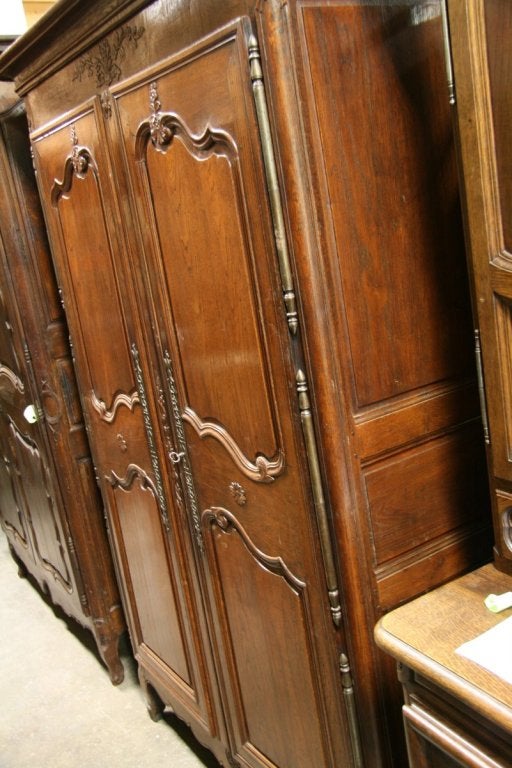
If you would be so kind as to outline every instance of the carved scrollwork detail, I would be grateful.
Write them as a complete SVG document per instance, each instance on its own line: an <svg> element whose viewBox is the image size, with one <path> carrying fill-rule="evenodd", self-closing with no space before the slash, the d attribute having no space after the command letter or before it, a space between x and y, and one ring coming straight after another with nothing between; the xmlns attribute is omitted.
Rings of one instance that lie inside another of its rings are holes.
<svg viewBox="0 0 512 768"><path fill-rule="evenodd" d="M14 371L4 364L0 364L0 377L4 377L8 379L13 388L17 390L21 394L23 394L25 390L24 382L18 377Z"/></svg>
<svg viewBox="0 0 512 768"><path fill-rule="evenodd" d="M118 409L122 406L127 407L132 413L136 405L140 403L139 393L135 390L130 394L122 393L118 393L109 409L104 401L99 399L93 390L90 395L91 404L102 420L108 423L112 423L116 416Z"/></svg>
<svg viewBox="0 0 512 768"><path fill-rule="evenodd" d="M45 420L55 439L56 439L60 428L60 423L62 416L62 406L61 399L51 387L47 379L41 379L41 397Z"/></svg>
<svg viewBox="0 0 512 768"><path fill-rule="evenodd" d="M134 463L128 465L124 478L119 476L113 469L109 475L105 476L105 479L114 489L119 487L123 490L127 491L131 489L135 480L138 479L142 488L146 490L150 490L156 500L158 496L156 487L151 479L144 470Z"/></svg>
<svg viewBox="0 0 512 768"><path fill-rule="evenodd" d="M237 482L232 482L229 487L230 492L233 497L235 501L239 506L243 506L247 503L247 499L245 490L242 485Z"/></svg>
<svg viewBox="0 0 512 768"><path fill-rule="evenodd" d="M150 85L150 107L151 113L149 118L150 134L153 145L157 150L161 150L171 142L173 135L173 130L163 122L163 116L161 112L161 103L158 96L157 83L153 81Z"/></svg>
<svg viewBox="0 0 512 768"><path fill-rule="evenodd" d="M252 463L244 454L233 438L225 428L213 422L202 421L190 407L185 407L182 419L192 426L201 439L208 437L216 439L225 449L231 457L239 470L250 479L256 482L269 483L282 473L285 467L284 452L279 450L276 458L271 459L259 454Z"/></svg>
<svg viewBox="0 0 512 768"><path fill-rule="evenodd" d="M86 147L79 145L76 128L73 124L71 128L71 135L72 149L71 154L67 157L64 168L64 172L62 180L55 178L51 193L51 199L52 205L57 206L61 198L69 193L73 182L74 177L82 180L86 178L88 173L89 169L95 169L95 163L89 151ZM64 304L60 287L59 294L63 308Z"/></svg>
<svg viewBox="0 0 512 768"><path fill-rule="evenodd" d="M269 556L257 548L243 527L229 510L221 507L212 507L203 511L202 517L204 524L215 524L223 531L228 534L236 531L241 538L247 549L258 562L271 572L284 578L289 585L295 590L299 592L304 589L305 583L293 574L284 561L280 556Z"/></svg>
<svg viewBox="0 0 512 768"><path fill-rule="evenodd" d="M104 117L108 120L112 115L112 101L110 93L106 88L100 95L100 102L102 110Z"/></svg>
<svg viewBox="0 0 512 768"><path fill-rule="evenodd" d="M178 115L172 112L161 111L161 105L156 82L151 82L150 87L150 115L139 126L136 137L136 158L140 159L144 157L149 141L154 149L164 154L168 149L175 137L179 137L189 152L195 157L202 160L214 155L236 156L236 144L228 134L221 130L216 131L207 126L201 135L194 135Z"/></svg>
<svg viewBox="0 0 512 768"><path fill-rule="evenodd" d="M71 160L74 172L79 178L83 178L87 171L89 162L87 153L84 150L84 148L79 146L78 142L78 138L75 125L73 125L71 129L71 138L73 147L72 150Z"/></svg>
<svg viewBox="0 0 512 768"><path fill-rule="evenodd" d="M124 60L129 49L136 49L139 41L146 31L143 26L130 26L126 25L116 30L113 35L103 40L89 53L81 57L76 64L72 80L81 82L85 76L96 79L97 88L105 88L118 81L122 76L121 64Z"/></svg>

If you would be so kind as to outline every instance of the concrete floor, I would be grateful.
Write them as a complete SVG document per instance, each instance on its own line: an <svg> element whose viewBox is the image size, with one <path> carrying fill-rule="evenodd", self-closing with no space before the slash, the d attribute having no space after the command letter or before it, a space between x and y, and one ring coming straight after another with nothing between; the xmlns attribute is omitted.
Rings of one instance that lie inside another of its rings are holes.
<svg viewBox="0 0 512 768"><path fill-rule="evenodd" d="M28 580L18 577L17 567L10 556L4 535L0 531L0 625L2 636L0 648L0 768L132 768L220 768L210 753L199 746L183 724L169 716L156 723L150 720L137 681L135 665L129 653L123 654L125 680L119 687L112 686L105 670L75 625L54 612Z"/></svg>

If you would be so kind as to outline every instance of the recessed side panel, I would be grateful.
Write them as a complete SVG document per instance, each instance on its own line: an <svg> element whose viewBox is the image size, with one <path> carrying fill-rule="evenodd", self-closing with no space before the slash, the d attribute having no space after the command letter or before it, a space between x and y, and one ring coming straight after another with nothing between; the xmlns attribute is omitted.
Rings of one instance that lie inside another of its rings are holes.
<svg viewBox="0 0 512 768"><path fill-rule="evenodd" d="M418 594L430 587L434 573L437 582L465 570L468 562L483 560L490 549L490 536L486 517L469 519L467 512L480 502L481 509L486 510L486 499L482 490L479 469L484 460L480 431L470 426L462 431L430 441L421 446L407 450L369 466L364 473L372 535L374 564L382 609L389 610L412 594Z"/></svg>
<svg viewBox="0 0 512 768"><path fill-rule="evenodd" d="M329 225L337 254L343 299L338 305L345 316L357 409L469 372L472 364L470 315L451 122L446 86L440 2L365 2L301 3L303 44L312 95L311 106L315 119L311 140L324 167L326 204L332 215Z"/></svg>

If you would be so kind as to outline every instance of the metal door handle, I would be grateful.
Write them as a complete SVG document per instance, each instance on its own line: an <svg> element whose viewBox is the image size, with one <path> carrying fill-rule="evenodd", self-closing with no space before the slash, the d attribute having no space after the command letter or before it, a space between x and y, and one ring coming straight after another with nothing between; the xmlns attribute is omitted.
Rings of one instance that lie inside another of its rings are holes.
<svg viewBox="0 0 512 768"><path fill-rule="evenodd" d="M30 404L23 410L23 415L27 422L31 424L36 423L39 419L39 413L37 408L34 404Z"/></svg>

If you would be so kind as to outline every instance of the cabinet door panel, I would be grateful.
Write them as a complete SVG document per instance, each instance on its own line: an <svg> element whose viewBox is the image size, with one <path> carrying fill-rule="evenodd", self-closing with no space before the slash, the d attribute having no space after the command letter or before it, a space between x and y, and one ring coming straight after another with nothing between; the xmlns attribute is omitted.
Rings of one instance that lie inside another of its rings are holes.
<svg viewBox="0 0 512 768"><path fill-rule="evenodd" d="M222 618L225 648L225 663L232 669L233 691L241 724L242 753L250 764L256 756L263 765L312 767L330 763L323 744L322 723L323 715L321 698L315 684L315 662L313 652L307 586L287 568L281 557L272 557L257 549L234 514L218 507L203 512L204 523L210 528L207 538L210 565L217 603L223 610ZM308 729L297 727L307 717Z"/></svg>
<svg viewBox="0 0 512 768"><path fill-rule="evenodd" d="M176 680L180 697L184 687L186 704L194 713L207 708L198 662L192 649L186 649L189 606L185 603L186 581L178 576L175 554L169 534L175 523L164 497L157 448L153 441L147 380L133 333L129 330L130 314L129 287L131 266L116 224L116 210L108 184L108 168L101 131L92 108L67 125L58 126L35 141L36 161L41 164L41 192L51 214L49 221L54 240L57 271L61 280L96 470L107 508L124 592L125 604L136 654L149 653L165 667L170 678ZM207 722L207 716L202 712L201 719Z"/></svg>
<svg viewBox="0 0 512 768"><path fill-rule="evenodd" d="M0 493L1 524L10 541L23 547L24 551L30 552L27 528L27 523L20 494L19 473L16 463L10 436L9 416L20 413L27 385L20 373L19 362L13 345L13 331L6 304L7 290L0 272L0 426L1 448ZM4 250L2 240L0 238L0 254L3 258Z"/></svg>
<svg viewBox="0 0 512 768"><path fill-rule="evenodd" d="M128 587L138 608L137 615L139 630L145 644L161 659L168 662L172 659L172 668L186 683L190 685L190 673L187 667L179 618L175 602L173 577L169 568L161 567L166 560L165 548L161 534L157 500L148 478L133 468L130 477L119 480L111 495L116 497L110 501L118 513L119 536L129 568Z"/></svg>
<svg viewBox="0 0 512 768"><path fill-rule="evenodd" d="M12 290L8 280L8 270L5 260L6 253L0 239L0 409L2 425L3 459L2 495L5 502L1 510L3 525L15 550L22 544L19 556L28 551L42 571L36 571L36 578L46 584L52 593L56 584L59 603L66 606L68 596L76 591L75 576L72 571L68 550L67 533L63 520L56 505L59 498L51 482L48 456L45 452L43 436L37 424L29 424L23 414L25 407L35 403L24 347L25 342L15 302L9 294Z"/></svg>
<svg viewBox="0 0 512 768"><path fill-rule="evenodd" d="M16 458L17 470L23 480L23 493L27 520L30 528L31 538L36 559L48 573L49 578L54 578L69 592L73 592L73 586L64 537L64 532L54 505L52 490L48 486L48 472L37 444L26 432L19 429L11 419L10 431Z"/></svg>
<svg viewBox="0 0 512 768"><path fill-rule="evenodd" d="M216 639L218 672L228 692L229 719L236 755L243 765L316 768L348 761L348 735L321 722L342 722L333 671L337 664L327 588L307 482L307 471L297 430L298 414L288 330L276 265L276 257L249 72L249 58L242 24L165 64L141 80L113 89L124 143L124 161L136 195L139 226L143 241L147 282L151 287L155 351L164 362L175 432L185 440L181 471L189 503L190 525L204 556L205 581Z"/></svg>

